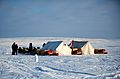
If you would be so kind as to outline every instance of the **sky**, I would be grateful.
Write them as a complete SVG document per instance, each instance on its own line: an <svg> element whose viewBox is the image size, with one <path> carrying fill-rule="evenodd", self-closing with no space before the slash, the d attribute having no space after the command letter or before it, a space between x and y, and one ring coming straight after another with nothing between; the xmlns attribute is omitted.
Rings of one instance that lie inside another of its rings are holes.
<svg viewBox="0 0 120 79"><path fill-rule="evenodd" d="M120 0L0 0L0 38L5 37L70 37L89 38L111 38L113 39L120 38Z"/></svg>

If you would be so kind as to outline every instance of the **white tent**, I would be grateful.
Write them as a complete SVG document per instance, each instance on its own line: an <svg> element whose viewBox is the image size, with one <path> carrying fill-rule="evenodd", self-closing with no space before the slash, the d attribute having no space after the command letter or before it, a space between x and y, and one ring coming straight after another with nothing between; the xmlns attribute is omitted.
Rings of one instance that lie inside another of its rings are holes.
<svg viewBox="0 0 120 79"><path fill-rule="evenodd" d="M84 55L89 54L94 54L94 49L92 45L88 42L81 48L82 50L82 54L86 54Z"/></svg>
<svg viewBox="0 0 120 79"><path fill-rule="evenodd" d="M81 50L81 52L83 55L90 54L94 54L94 49L92 45L87 41L73 41L69 44L73 49L78 48L82 49Z"/></svg>
<svg viewBox="0 0 120 79"><path fill-rule="evenodd" d="M64 44L63 41L51 41L47 42L47 44L41 49L44 50L50 50L55 51L60 55L71 55L71 51L72 51L70 47Z"/></svg>

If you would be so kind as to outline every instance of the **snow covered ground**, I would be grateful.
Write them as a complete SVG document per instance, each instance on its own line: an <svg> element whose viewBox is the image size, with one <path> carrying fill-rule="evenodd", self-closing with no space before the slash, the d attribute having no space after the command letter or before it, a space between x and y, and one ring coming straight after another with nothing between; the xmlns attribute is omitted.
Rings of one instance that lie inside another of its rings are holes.
<svg viewBox="0 0 120 79"><path fill-rule="evenodd" d="M26 38L20 37L22 38L0 38L0 79L120 79L120 39L96 39L78 38L64 38L56 37L58 38L50 37L24 37ZM20 46L24 47L28 47L28 45L31 41L33 44L33 46L40 47L45 42L53 40L62 40L66 43L70 43L69 42L74 39L75 40L86 40L90 42L95 48L105 48L108 52L108 54L104 55L88 55L70 56L39 56L39 62L35 62L35 56L29 55L21 55L23 54L15 55L11 55L11 45L14 41L15 42Z"/></svg>

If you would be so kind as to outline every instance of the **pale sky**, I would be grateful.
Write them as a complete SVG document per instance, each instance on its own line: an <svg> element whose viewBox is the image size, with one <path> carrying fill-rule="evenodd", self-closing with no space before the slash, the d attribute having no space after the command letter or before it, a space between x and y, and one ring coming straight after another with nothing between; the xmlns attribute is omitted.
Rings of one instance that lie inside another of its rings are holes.
<svg viewBox="0 0 120 79"><path fill-rule="evenodd" d="M0 0L0 37L33 37L31 36L38 37L72 37L91 38L120 38L120 0Z"/></svg>

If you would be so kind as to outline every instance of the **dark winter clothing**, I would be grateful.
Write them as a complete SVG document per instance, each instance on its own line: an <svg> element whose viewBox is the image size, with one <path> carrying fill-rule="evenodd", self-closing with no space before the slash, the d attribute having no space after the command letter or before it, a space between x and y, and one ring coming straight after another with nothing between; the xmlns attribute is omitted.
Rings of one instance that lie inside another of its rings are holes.
<svg viewBox="0 0 120 79"><path fill-rule="evenodd" d="M12 45L12 55L17 55L17 52L18 46L19 45L15 44L15 41Z"/></svg>

